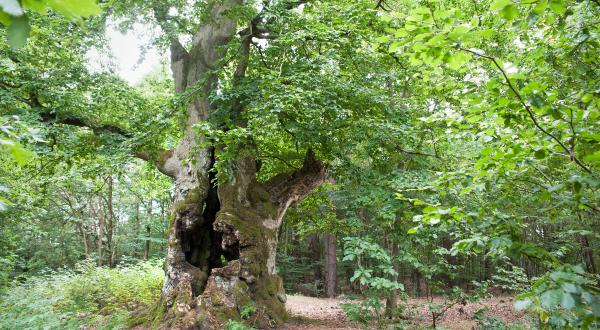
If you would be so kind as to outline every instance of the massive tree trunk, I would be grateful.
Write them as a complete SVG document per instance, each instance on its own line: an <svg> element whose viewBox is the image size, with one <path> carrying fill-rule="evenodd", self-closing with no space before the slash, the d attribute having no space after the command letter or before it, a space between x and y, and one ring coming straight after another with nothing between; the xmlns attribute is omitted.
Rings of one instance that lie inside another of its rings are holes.
<svg viewBox="0 0 600 330"><path fill-rule="evenodd" d="M279 176L264 184L256 181L256 162L250 158L239 159L236 163L233 178L228 182L219 186L210 183L212 174L205 178L208 188L203 190L200 184L187 193L186 197L176 202L168 238L169 242L166 264L166 276L162 294L166 322L168 327L181 327L220 328L226 319L239 319L239 313L244 305L252 303L258 307L257 322L263 326L280 324L285 318L285 296L281 280L274 272L278 230L285 212L290 205L306 195L324 180L324 169L309 150L302 170Z"/></svg>
<svg viewBox="0 0 600 330"><path fill-rule="evenodd" d="M219 185L214 181L215 150L211 147L204 147L204 137L195 133L193 125L210 117L211 107L208 97L217 86L217 72L225 54L225 46L236 32L237 24L233 7L241 4L242 0L213 1L207 7L209 17L194 36L189 52L173 37L171 43L171 65L176 91L180 93L192 86L199 91L187 108L187 119L182 140L174 151L163 151L156 160L159 170L175 179L175 192L165 265L165 279L160 302L153 319L163 328L183 328L220 329L228 319L240 320L239 312L244 305L252 303L258 308L253 318L259 326L264 327L282 323L286 314L283 304L285 297L281 280L274 272L278 230L286 210L293 204L323 182L325 170L311 151L307 152L303 167L295 172L279 175L264 184L256 180L257 161L250 157L241 157L233 161L232 174L228 181ZM251 35L242 38L242 49L234 79L243 77L247 63L248 49ZM166 13L157 11L156 16L160 20ZM255 148L249 140L246 148Z"/></svg>

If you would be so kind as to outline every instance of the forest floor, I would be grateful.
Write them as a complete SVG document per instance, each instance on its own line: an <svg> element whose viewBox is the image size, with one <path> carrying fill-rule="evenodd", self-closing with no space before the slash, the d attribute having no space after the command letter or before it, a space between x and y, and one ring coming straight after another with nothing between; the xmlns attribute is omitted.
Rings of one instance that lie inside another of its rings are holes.
<svg viewBox="0 0 600 330"><path fill-rule="evenodd" d="M288 295L286 306L292 318L290 322L278 329L285 330L301 330L314 329L318 330L331 329L357 330L363 328L358 324L347 321L344 313L339 305L349 301L341 299L333 299ZM519 324L524 328L528 328L525 313L516 311L513 307L513 299L509 297L495 297L478 303L454 306L447 311L440 321L438 326L450 329L474 329L477 323L473 319L474 312L487 305L489 311L485 314L508 324ZM427 300L423 298L412 298L405 302L407 318L408 329L419 329L432 325L431 316L427 310ZM442 301L439 297L435 299Z"/></svg>

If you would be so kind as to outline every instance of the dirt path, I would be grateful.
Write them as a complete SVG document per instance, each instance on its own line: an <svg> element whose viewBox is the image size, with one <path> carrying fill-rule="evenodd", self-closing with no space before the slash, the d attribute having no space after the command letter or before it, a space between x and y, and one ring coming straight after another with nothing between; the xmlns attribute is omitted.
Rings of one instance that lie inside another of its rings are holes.
<svg viewBox="0 0 600 330"><path fill-rule="evenodd" d="M342 329L347 330L362 329L359 325L346 321L345 315L339 305L345 301L338 299L331 299L289 295L286 306L293 320L279 329L286 330L300 330L315 329L319 330L330 329ZM475 311L485 306L488 306L488 315L500 320L507 324L524 323L524 313L515 311L513 307L513 300L509 297L496 297L477 304L458 305L448 310L441 320L439 326L451 329L473 329L476 323L472 318ZM411 299L405 303L408 329L416 329L431 326L431 318L427 310L427 300L423 299Z"/></svg>
<svg viewBox="0 0 600 330"><path fill-rule="evenodd" d="M294 319L279 329L294 330L317 329L317 330L332 329L341 329L348 330L361 329L360 327L347 321L344 313L339 306L344 301L337 299L317 298L304 296L288 295L287 298L286 307L290 314Z"/></svg>

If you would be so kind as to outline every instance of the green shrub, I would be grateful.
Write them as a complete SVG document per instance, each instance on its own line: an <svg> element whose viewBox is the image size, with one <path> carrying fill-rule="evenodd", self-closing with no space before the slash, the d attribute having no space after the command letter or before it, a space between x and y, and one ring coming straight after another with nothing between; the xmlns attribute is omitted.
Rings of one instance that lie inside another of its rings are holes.
<svg viewBox="0 0 600 330"><path fill-rule="evenodd" d="M255 330L255 328L251 327L249 327L243 322L232 320L228 320L226 324L226 329L229 330Z"/></svg>
<svg viewBox="0 0 600 330"><path fill-rule="evenodd" d="M4 295L0 296L0 329L36 329L40 328L55 329L78 329L82 326L91 325L98 329L114 329L125 328L130 312L152 304L158 297L163 282L162 260L153 260L115 268L97 267L91 262L83 262L77 265L74 270L63 270L29 278L23 283L10 287Z"/></svg>
<svg viewBox="0 0 600 330"><path fill-rule="evenodd" d="M517 296L515 308L519 310L527 310L537 315L539 328L544 329L548 328L567 329L600 329L600 289L598 285L600 278L596 275L586 273L581 266L562 265L543 275L532 285L530 290Z"/></svg>
<svg viewBox="0 0 600 330"><path fill-rule="evenodd" d="M507 263L504 267L500 267L496 269L496 274L491 277L492 280L495 286L507 292L521 292L527 289L530 284L524 269L520 267Z"/></svg>
<svg viewBox="0 0 600 330"><path fill-rule="evenodd" d="M241 315L242 319L247 319L254 314L257 310L255 306L251 304L246 304L248 305L244 305L242 310L240 313L240 317Z"/></svg>
<svg viewBox="0 0 600 330"><path fill-rule="evenodd" d="M341 307L349 320L359 322L365 326L376 322L379 328L383 328L385 323L390 323L390 320L384 314L386 305L382 302L383 297L388 297L395 293L402 297L405 296L403 284L396 281L393 277L398 275L393 266L392 258L385 249L368 238L345 237L344 239L345 245L343 260L352 262L360 260L364 261L369 260L371 266L366 267L359 264L350 280L358 282L363 288L363 292L364 298L358 302L354 302L341 304Z"/></svg>

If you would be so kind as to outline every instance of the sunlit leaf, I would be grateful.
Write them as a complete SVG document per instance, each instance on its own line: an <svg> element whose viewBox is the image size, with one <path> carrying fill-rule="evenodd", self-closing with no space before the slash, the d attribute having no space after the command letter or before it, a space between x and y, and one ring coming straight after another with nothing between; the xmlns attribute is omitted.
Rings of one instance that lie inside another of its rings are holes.
<svg viewBox="0 0 600 330"><path fill-rule="evenodd" d="M21 16L12 18L11 23L7 30L7 39L10 46L14 48L20 48L24 46L26 42L29 35L30 30L30 26L28 21L25 16Z"/></svg>

